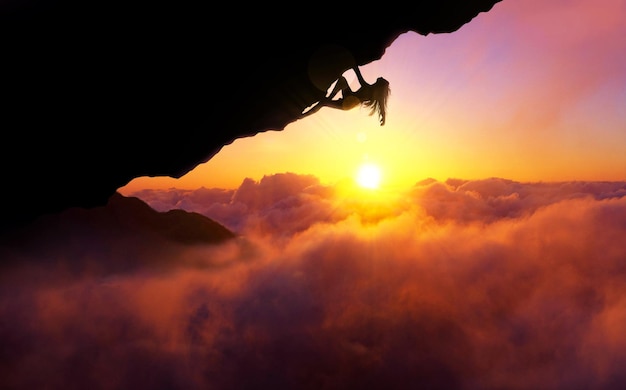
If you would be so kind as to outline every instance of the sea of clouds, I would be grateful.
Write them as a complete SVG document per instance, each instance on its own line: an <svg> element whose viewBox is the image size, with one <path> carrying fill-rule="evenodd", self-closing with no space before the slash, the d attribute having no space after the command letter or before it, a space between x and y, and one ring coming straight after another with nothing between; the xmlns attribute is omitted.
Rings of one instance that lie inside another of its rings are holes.
<svg viewBox="0 0 626 390"><path fill-rule="evenodd" d="M0 277L0 388L300 389L619 389L626 383L626 182L552 182L522 183L505 179L423 181L401 194L360 191L347 185L325 186L312 176L287 173L267 176L258 181L246 179L238 189L146 190L133 194L157 210L181 209L202 213L236 232L240 238L219 246L182 248L171 257L168 268L151 269L147 260L141 269L97 275L87 271L67 273L49 259L38 266L3 268Z"/></svg>

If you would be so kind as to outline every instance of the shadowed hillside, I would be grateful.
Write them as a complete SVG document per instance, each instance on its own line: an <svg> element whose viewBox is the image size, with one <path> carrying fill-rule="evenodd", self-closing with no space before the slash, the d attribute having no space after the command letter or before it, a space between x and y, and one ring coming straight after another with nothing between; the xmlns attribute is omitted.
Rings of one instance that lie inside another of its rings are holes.
<svg viewBox="0 0 626 390"><path fill-rule="evenodd" d="M136 197L125 197L116 192L106 205L89 209L71 208L59 213L42 216L31 224L6 234L0 244L0 251L5 251L4 259L20 260L34 264L63 263L71 270L82 271L89 269L98 274L131 270L141 265L155 265L168 266L160 263L166 253L178 253L185 248L200 248L220 244L236 238L235 234L220 224L198 213L179 210L173 210L166 212L158 212Z"/></svg>

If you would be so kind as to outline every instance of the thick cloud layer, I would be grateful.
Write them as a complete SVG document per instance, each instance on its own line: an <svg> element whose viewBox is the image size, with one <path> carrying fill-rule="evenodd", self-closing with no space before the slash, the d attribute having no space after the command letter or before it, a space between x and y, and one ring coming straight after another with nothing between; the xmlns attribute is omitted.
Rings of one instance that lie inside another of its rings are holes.
<svg viewBox="0 0 626 390"><path fill-rule="evenodd" d="M0 377L4 388L44 388L379 389L435 388L456 389L618 389L626 380L626 259L626 182L521 183L504 180L420 182L406 194L366 194L347 188L322 186L315 178L286 174L243 183L236 192L216 190L145 192L140 195L155 208L186 207L238 228L243 239L217 248L181 250L177 257L196 260L175 262L167 272L144 269L100 277L85 272L83 277L70 276L52 262L3 269L0 275Z"/></svg>

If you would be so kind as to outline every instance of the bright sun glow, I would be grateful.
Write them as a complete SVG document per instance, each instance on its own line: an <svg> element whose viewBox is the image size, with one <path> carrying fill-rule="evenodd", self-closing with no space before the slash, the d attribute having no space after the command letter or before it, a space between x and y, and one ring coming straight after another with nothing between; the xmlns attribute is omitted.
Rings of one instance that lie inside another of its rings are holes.
<svg viewBox="0 0 626 390"><path fill-rule="evenodd" d="M380 168L376 165L371 163L363 163L359 168L356 178L357 183L362 187L370 189L375 189L379 187L381 179L381 172Z"/></svg>

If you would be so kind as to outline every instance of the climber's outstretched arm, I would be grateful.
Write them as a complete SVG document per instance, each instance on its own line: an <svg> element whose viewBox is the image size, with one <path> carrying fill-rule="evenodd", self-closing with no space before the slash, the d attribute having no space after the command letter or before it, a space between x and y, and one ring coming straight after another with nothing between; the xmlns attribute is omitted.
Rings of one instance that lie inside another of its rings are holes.
<svg viewBox="0 0 626 390"><path fill-rule="evenodd" d="M353 68L354 71L361 86L364 86L369 84L364 80L364 79L360 71L359 67L355 65Z"/></svg>

